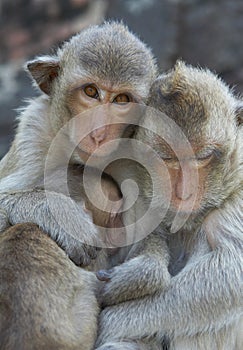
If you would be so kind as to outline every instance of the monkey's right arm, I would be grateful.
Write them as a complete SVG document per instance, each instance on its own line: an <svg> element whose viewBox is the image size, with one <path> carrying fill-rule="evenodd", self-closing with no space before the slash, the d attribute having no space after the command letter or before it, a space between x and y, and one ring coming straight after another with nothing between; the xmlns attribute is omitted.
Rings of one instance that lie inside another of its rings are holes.
<svg viewBox="0 0 243 350"><path fill-rule="evenodd" d="M92 259L96 258L97 250L98 234L95 226L91 218L83 208L81 203L76 203L70 198L60 193L52 192L46 192L43 190L30 190L26 191L21 191L13 193L0 193L0 207L6 212L8 221L12 225L29 222L37 224L42 229L49 234L51 238L55 240L65 251L74 262L78 265L89 265ZM7 223L5 215L5 220L2 224Z"/></svg>

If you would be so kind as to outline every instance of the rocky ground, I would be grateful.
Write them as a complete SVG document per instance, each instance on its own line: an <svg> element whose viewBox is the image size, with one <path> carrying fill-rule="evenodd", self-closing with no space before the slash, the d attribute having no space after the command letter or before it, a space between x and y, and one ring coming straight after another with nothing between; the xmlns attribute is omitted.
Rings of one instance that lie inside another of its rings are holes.
<svg viewBox="0 0 243 350"><path fill-rule="evenodd" d="M16 109L24 104L23 100L36 94L27 75L23 69L24 62L36 55L51 52L60 42L89 24L98 23L105 19L122 19L135 32L152 47L158 61L161 71L170 68L179 56L192 64L206 66L214 70L239 92L243 92L243 0L99 0L0 0L0 34L1 38L0 47L0 158L5 154L14 135L15 118L17 114Z"/></svg>

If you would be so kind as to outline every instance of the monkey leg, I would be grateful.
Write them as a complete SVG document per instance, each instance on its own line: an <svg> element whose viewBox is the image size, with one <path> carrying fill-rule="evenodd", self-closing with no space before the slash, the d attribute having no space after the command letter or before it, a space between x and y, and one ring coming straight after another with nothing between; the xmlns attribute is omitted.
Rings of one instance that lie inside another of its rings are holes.
<svg viewBox="0 0 243 350"><path fill-rule="evenodd" d="M97 319L99 310L95 296L96 279L93 273L83 270L75 265L50 237L45 234L34 224L22 224L14 226L3 232L0 239L0 329L1 349L8 350L89 350L93 349L96 337Z"/></svg>

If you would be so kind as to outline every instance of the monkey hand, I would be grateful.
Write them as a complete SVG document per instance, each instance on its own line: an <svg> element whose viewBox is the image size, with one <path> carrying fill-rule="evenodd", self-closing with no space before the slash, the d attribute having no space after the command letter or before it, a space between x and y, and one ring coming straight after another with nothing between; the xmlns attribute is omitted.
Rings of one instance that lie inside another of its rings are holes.
<svg viewBox="0 0 243 350"><path fill-rule="evenodd" d="M91 260L96 258L99 244L98 241L98 232L89 214L84 210L83 203L76 203L71 198L59 193L48 193L47 199L48 203L45 200L36 207L33 213L34 218L37 223L44 230L60 245L75 264L79 266L88 266L91 262ZM47 210L47 215L41 215Z"/></svg>
<svg viewBox="0 0 243 350"><path fill-rule="evenodd" d="M0 233L6 230L9 226L8 216L6 211L4 209L0 208Z"/></svg>
<svg viewBox="0 0 243 350"><path fill-rule="evenodd" d="M121 303L129 300L141 298L147 295L153 294L159 290L165 290L169 286L170 280L170 275L166 266L160 256L151 253L138 256L125 262L119 266L107 271L103 270L97 272L97 278L100 280L105 282L101 291L100 301L102 306L104 307Z"/></svg>
<svg viewBox="0 0 243 350"><path fill-rule="evenodd" d="M96 258L99 249L95 246L89 245L79 241L79 240L75 239L72 237L68 237L67 238L66 233L62 232L61 235L59 232L59 238L57 238L57 242L60 247L64 250L69 257L77 266L81 266L83 267L87 266L91 264L91 260Z"/></svg>

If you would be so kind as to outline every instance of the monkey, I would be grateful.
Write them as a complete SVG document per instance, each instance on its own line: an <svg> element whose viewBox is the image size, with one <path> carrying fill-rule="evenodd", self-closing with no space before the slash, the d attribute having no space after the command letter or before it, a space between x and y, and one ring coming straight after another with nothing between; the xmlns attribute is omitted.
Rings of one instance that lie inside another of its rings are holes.
<svg viewBox="0 0 243 350"><path fill-rule="evenodd" d="M97 281L94 274L75 265L55 242L36 225L31 223L26 223L13 226L4 231L0 236L0 264L1 268L0 279L0 337L1 341L0 348L4 350L24 350L59 349L72 350L76 349L89 350L93 348L97 330L97 318L99 309L95 294Z"/></svg>
<svg viewBox="0 0 243 350"><path fill-rule="evenodd" d="M242 167L242 131L242 102L221 79L209 70L190 66L179 60L172 70L159 76L152 85L148 103L151 108L145 116L135 134L134 138L150 145L165 163L157 169L158 178L165 167L168 171L171 188L170 204L166 215L159 226L165 234L170 256L168 268L171 278L168 288L134 300L126 300L122 290L125 272L129 275L125 265L134 263L132 273L136 274L136 260L131 260L116 267L107 276L105 307L99 317L99 332L96 347L103 350L107 349L107 340L115 344L127 339L136 340L155 337L158 341L165 336L169 340L170 350L192 349L232 349L237 350L242 348L242 327L243 323L242 306L242 267L243 263L242 250L242 210L243 206ZM144 197L151 195L151 189L145 175L140 173L138 180L143 181ZM183 134L189 142L186 148L181 135ZM154 280L161 278L156 275L157 269L153 275ZM175 132L175 124L181 133ZM118 295L120 303L114 303ZM115 279L116 289L111 282ZM198 184L194 181L197 174ZM112 293L112 301L108 299ZM116 349L115 345L109 349Z"/></svg>
<svg viewBox="0 0 243 350"><path fill-rule="evenodd" d="M137 112L133 113L133 105L146 102L149 88L156 75L156 65L150 50L121 24L107 23L100 26L92 27L74 37L59 50L56 56L38 58L28 63L27 68L38 86L44 94L31 102L22 112L15 140L9 152L0 164L0 198L1 206L6 212L10 224L29 222L35 223L52 237L76 264L93 271L107 268L107 263L104 267L100 262L103 251L97 255L97 250L90 245L97 242L98 233L89 215L71 198L56 190L48 193L37 187L46 182L53 171L55 175L55 168L67 164L68 156L72 153L68 167L86 163L89 155L108 142L120 137L131 137L133 130L130 126L131 114L136 122ZM144 248L152 246L146 241L131 248L119 250L115 254L108 252L108 259L104 259L111 267L123 260L142 253ZM116 149L109 146L100 151L101 155L95 159L96 163ZM49 170L47 165L48 157L53 154L53 144L60 152L54 155L54 161ZM153 289L147 286L148 279L143 281L144 288L140 288L139 295L145 295ZM53 210L58 214L58 219L69 226L67 232L56 222ZM152 243L157 248L164 244L159 236L155 237L159 244ZM57 139L66 123L68 126L62 135L61 141ZM105 281L106 277L102 271L98 272L99 279ZM127 299L135 298L131 288ZM135 347L137 342L128 342L128 347ZM50 201L55 203L51 211L48 205ZM138 293L135 287L139 282L134 280L134 291ZM75 117L80 114L85 118L81 120ZM77 209L73 218L71 208ZM104 127L101 122L108 122L110 125ZM88 211L94 209L88 202ZM163 285L167 285L168 272ZM152 257L156 258L157 254L151 253ZM160 258L157 263L162 266ZM74 124L68 124L72 119ZM166 254L165 261L169 260Z"/></svg>
<svg viewBox="0 0 243 350"><path fill-rule="evenodd" d="M57 51L55 55L38 57L27 63L27 69L42 94L29 102L20 115L17 132L13 143L9 151L0 163L0 206L6 213L10 224L29 222L35 223L52 237L66 251L69 256L77 265L88 266L96 254L97 238L97 231L92 221L84 218L71 218L71 211L67 215L59 205L60 215L66 223L65 230L59 225L53 217L47 201L45 191L35 191L36 184L45 177L45 166L48 156L52 153L51 147L55 142L59 145L55 138L61 135L60 147L51 167L59 166L61 162L65 163L70 156L70 164L85 164L91 154L95 154L95 166L118 147L119 142L110 146L110 141L118 140L122 137L130 137L134 131L134 127L130 127L132 116L136 123L136 114L132 112L135 105L145 103L150 86L157 73L157 66L150 49L121 23L111 22L107 22L85 29L63 44ZM61 196L60 203L67 199ZM82 229L82 237L80 237L80 225ZM48 195L57 198L55 193Z"/></svg>
<svg viewBox="0 0 243 350"><path fill-rule="evenodd" d="M56 55L39 57L27 63L27 68L37 86L43 94L30 102L20 115L16 137L10 150L0 164L0 201L1 213L5 213L10 225L28 222L35 223L52 237L76 264L94 271L98 252L96 248L98 232L86 210L95 208L81 209L75 201L58 191L47 193L38 187L58 166L67 164L67 160L72 152L68 167L85 164L89 156L110 141L124 137L131 137L135 129L130 127L131 115L137 121L137 110L133 113L133 105L145 104L149 89L157 73L157 66L149 48L135 36L122 24L112 22L88 28L75 36L58 50ZM147 247L151 246L148 239L128 250L124 249L108 258L108 262L112 266L139 254ZM118 147L119 141L115 147L102 147L95 159L95 166ZM46 165L54 144L59 148L50 170ZM48 205L49 201L54 201L55 212L62 223L67 224L64 231L57 221ZM154 289L146 286L149 279L145 279L139 293L145 295ZM155 234L155 247L163 246L162 240ZM66 210L69 206L77 209L79 214L71 218L72 210ZM107 278L103 271L99 271L98 276L104 282ZM167 285L169 274L165 271L164 285ZM134 286L134 291L137 292L135 286L140 284L140 273ZM130 295L126 294L129 299L135 298L130 287ZM99 263L97 269L100 270L104 267ZM61 132L65 125L68 125L63 134ZM135 341L127 346L135 347ZM59 134L62 134L62 139L57 141ZM81 114L85 119L75 117ZM169 258L165 253L166 264ZM157 264L163 265L160 258ZM5 217L1 222L7 222ZM151 256L158 257L153 252Z"/></svg>

